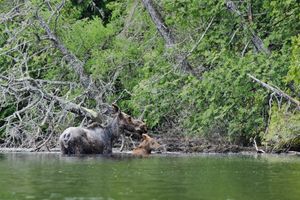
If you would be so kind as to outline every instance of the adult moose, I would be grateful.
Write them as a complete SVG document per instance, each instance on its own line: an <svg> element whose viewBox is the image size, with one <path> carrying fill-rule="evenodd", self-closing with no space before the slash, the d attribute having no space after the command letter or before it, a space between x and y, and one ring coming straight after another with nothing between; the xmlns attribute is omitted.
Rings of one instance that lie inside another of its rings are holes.
<svg viewBox="0 0 300 200"><path fill-rule="evenodd" d="M99 124L94 124L86 128L80 127L70 127L65 130L61 135L59 139L60 146L62 154L108 154L112 153L113 142L119 138L121 134L124 134L124 130L137 133L142 134L147 132L147 128L145 123L141 120L135 119L121 111L117 105L112 104L114 111L115 116L111 123L104 127Z"/></svg>

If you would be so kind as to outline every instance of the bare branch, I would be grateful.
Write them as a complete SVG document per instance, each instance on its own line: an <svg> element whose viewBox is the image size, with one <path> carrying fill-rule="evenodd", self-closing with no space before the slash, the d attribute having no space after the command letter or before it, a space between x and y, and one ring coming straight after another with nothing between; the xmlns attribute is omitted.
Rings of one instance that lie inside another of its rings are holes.
<svg viewBox="0 0 300 200"><path fill-rule="evenodd" d="M246 44L241 54L242 56L243 57L244 57L246 50L250 42L250 39Z"/></svg>
<svg viewBox="0 0 300 200"><path fill-rule="evenodd" d="M125 35L126 37L127 31L128 29L131 21L135 12L139 1L137 0L135 0L130 10L129 14L125 20L123 29L120 33L120 35Z"/></svg>
<svg viewBox="0 0 300 200"><path fill-rule="evenodd" d="M175 42L175 39L171 31L164 22L162 17L156 8L152 0L142 0L142 1L150 16L157 28L157 29L166 42L167 47L169 47L174 46Z"/></svg>
<svg viewBox="0 0 300 200"><path fill-rule="evenodd" d="M261 149L258 148L256 141L256 135L253 139L254 146L255 148L257 153L265 153L265 151Z"/></svg>
<svg viewBox="0 0 300 200"><path fill-rule="evenodd" d="M43 143L39 145L34 149L31 151L39 151L43 146L47 145L47 144L53 136L53 132L51 132L51 133L48 137ZM48 150L49 152L49 149Z"/></svg>
<svg viewBox="0 0 300 200"><path fill-rule="evenodd" d="M242 26L245 27L243 28L249 30L252 36L251 40L253 44L258 52L263 52L267 54L271 54L270 53L269 49L265 47L262 40L255 32L252 28L248 26L241 13L238 9L238 8L233 1L227 0L226 3L227 8L230 12L234 13L241 18L242 22ZM252 13L251 8L247 11L250 12L251 10L251 13L247 13L250 14L251 14L251 20L252 20Z"/></svg>
<svg viewBox="0 0 300 200"><path fill-rule="evenodd" d="M21 15L24 14L19 12L19 8L22 6L24 6L24 3L20 3L22 4L19 4L13 8L7 13L3 14L0 14L0 24L4 23L8 21L11 21L16 17Z"/></svg>
<svg viewBox="0 0 300 200"><path fill-rule="evenodd" d="M58 48L65 57L66 60L71 66L79 77L80 78L80 82L85 88L89 88L90 84L92 84L92 81L89 76L87 76L84 72L84 68L83 70L84 63L78 59L75 55L70 52L52 32L50 28L46 23L41 17L37 16L41 26L43 27L47 34L49 38L54 44L56 48Z"/></svg>
<svg viewBox="0 0 300 200"><path fill-rule="evenodd" d="M22 91L23 92L29 92L33 94L37 95L46 100L50 102L55 101L53 102L57 103L64 109L74 113L80 116L86 116L86 117L95 121L101 122L101 119L100 114L94 111L76 104L69 101L64 100L64 99L51 94L40 88L35 80L31 78L12 80L8 78L1 75L0 78L7 81L9 85L1 85L1 86L6 88L8 93L9 92L10 92L15 95L20 95ZM19 111L17 111L18 113L23 112L28 109L35 105L40 100L37 100L30 104L26 107ZM21 83L25 85L20 85ZM17 86L16 84L17 81Z"/></svg>
<svg viewBox="0 0 300 200"><path fill-rule="evenodd" d="M251 74L247 74L250 78L257 82L264 87L273 92L287 99L295 104L298 110L300 110L300 102L297 100L293 98L278 88L277 88L258 79L252 75Z"/></svg>
<svg viewBox="0 0 300 200"><path fill-rule="evenodd" d="M25 107L20 110L18 110L11 115L5 118L4 121L8 121L12 120L12 119L17 117L20 121L22 121L22 117L21 119L20 114L21 114L26 111L30 109L38 103L42 97L38 98L34 101L33 101Z"/></svg>
<svg viewBox="0 0 300 200"><path fill-rule="evenodd" d="M35 79L28 77L24 77L26 78L14 79L13 78L13 82L18 82L22 83L26 81L33 82L41 84L45 84L58 85L68 85L74 87L78 86L77 85L77 84L73 82L61 81L44 80L42 79ZM8 81L12 81L12 79L2 75L0 75L0 79L2 79Z"/></svg>
<svg viewBox="0 0 300 200"><path fill-rule="evenodd" d="M188 53L186 56L187 59L195 50L199 45L207 32L209 28L210 28L215 17L213 17L210 21L204 32L203 32L201 36L194 46L193 47Z"/></svg>

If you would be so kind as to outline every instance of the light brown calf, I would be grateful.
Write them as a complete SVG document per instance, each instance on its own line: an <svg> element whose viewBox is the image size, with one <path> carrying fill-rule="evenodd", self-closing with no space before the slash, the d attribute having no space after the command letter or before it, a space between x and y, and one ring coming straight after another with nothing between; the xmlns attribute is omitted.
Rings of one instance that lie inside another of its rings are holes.
<svg viewBox="0 0 300 200"><path fill-rule="evenodd" d="M133 149L132 153L133 155L142 156L146 156L150 154L152 150L157 149L161 146L160 145L155 139L150 137L150 136L146 134L142 134L143 140L139 145L139 146L134 149Z"/></svg>

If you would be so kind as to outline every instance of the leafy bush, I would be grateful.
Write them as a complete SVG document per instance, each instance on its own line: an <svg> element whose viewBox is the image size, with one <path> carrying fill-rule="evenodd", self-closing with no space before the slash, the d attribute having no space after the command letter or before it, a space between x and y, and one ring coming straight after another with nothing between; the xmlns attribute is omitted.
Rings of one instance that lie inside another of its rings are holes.
<svg viewBox="0 0 300 200"><path fill-rule="evenodd" d="M281 107L275 104L272 108L270 122L267 133L263 135L264 141L269 146L275 151L280 151L293 150L300 151L300 142L299 138L300 130L300 114L296 113L290 112L287 105L282 105Z"/></svg>

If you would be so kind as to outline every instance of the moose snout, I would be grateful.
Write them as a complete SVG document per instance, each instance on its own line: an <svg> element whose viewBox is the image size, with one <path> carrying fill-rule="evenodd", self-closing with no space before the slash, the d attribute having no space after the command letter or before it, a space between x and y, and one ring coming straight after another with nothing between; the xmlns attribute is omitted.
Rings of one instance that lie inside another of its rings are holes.
<svg viewBox="0 0 300 200"><path fill-rule="evenodd" d="M146 126L142 126L136 129L136 131L140 134L147 133L147 127Z"/></svg>

